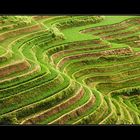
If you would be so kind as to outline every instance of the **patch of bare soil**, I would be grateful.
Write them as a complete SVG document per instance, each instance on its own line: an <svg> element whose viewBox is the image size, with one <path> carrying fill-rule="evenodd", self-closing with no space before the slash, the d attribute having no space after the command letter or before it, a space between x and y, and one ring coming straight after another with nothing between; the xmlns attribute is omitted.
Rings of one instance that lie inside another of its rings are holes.
<svg viewBox="0 0 140 140"><path fill-rule="evenodd" d="M91 28L81 31L81 33L86 33L96 31L107 30L111 30L113 28L117 29L115 30L120 30L125 29L129 27L140 23L140 18L134 18L130 19L123 21L122 22L110 25L106 25L97 27Z"/></svg>
<svg viewBox="0 0 140 140"><path fill-rule="evenodd" d="M119 28L112 29L114 28L112 28L108 30L101 30L101 31L96 33L96 32L92 34L94 35L98 35L96 36L101 35L102 35L113 32L118 32L123 30L127 27L123 27Z"/></svg>
<svg viewBox="0 0 140 140"><path fill-rule="evenodd" d="M87 48L79 48L71 50L66 50L60 51L56 53L53 54L52 57L53 60L63 55L75 52L76 51L85 51L94 50L106 48L109 48L111 46L104 45L102 46L96 46L95 48L95 46Z"/></svg>
<svg viewBox="0 0 140 140"><path fill-rule="evenodd" d="M135 55L136 56L140 56L140 52L136 52Z"/></svg>
<svg viewBox="0 0 140 140"><path fill-rule="evenodd" d="M76 94L77 95L73 96L65 102L59 105L58 105L51 109L40 115L30 119L24 122L24 124L33 124L38 122L45 118L46 118L57 113L73 104L77 101L81 99L83 97L84 93L84 91L82 87Z"/></svg>
<svg viewBox="0 0 140 140"><path fill-rule="evenodd" d="M0 41L2 41L10 37L12 37L16 35L18 35L22 33L24 33L28 32L26 33L36 31L42 28L41 27L40 25L33 25L35 26L27 27L23 28L11 31L6 32L2 34L0 34Z"/></svg>
<svg viewBox="0 0 140 140"><path fill-rule="evenodd" d="M0 78L2 78L9 75L13 73L19 72L29 68L29 63L26 62L28 61L23 61L25 62L22 62L12 65L4 67L0 69Z"/></svg>
<svg viewBox="0 0 140 140"><path fill-rule="evenodd" d="M72 56L69 56L62 59L61 60L58 65L58 67L63 67L61 66L65 64L64 63L68 62L66 61L77 59L82 58L86 57L84 58L89 57L98 57L102 55L100 52L98 53L92 53L80 54Z"/></svg>
<svg viewBox="0 0 140 140"><path fill-rule="evenodd" d="M59 119L52 123L53 124L65 124L65 122L70 120L81 115L87 110L90 108L91 108L95 101L95 97L93 96L92 95L86 104L85 104L79 108L78 108L75 110L65 115Z"/></svg>
<svg viewBox="0 0 140 140"><path fill-rule="evenodd" d="M101 54L105 55L103 56L110 55L123 55L132 54L133 52L133 51L130 47L128 48L124 48L112 50L109 50L101 52Z"/></svg>
<svg viewBox="0 0 140 140"><path fill-rule="evenodd" d="M37 64L32 70L20 75L16 77L12 77L7 79L1 80L0 79L0 84L3 85L8 85L6 84L10 82L8 81L12 82L13 80L13 82L20 79L23 79L29 76L29 77L32 76L40 71L40 68ZM2 87L2 89L3 89L3 88Z"/></svg>
<svg viewBox="0 0 140 140"><path fill-rule="evenodd" d="M134 51L130 48L120 48L122 49L109 50L101 52L93 53L88 53L75 55L71 56L65 57L59 61L58 65L57 65L59 68L63 66L67 61L81 58L92 57L106 56L109 55L123 55L132 54L133 52Z"/></svg>
<svg viewBox="0 0 140 140"><path fill-rule="evenodd" d="M107 35L103 36L101 34L102 38L107 39L120 37L129 35L130 34L136 33L136 32L140 30L139 28L137 28L130 31L124 32L119 33L119 32L111 35Z"/></svg>

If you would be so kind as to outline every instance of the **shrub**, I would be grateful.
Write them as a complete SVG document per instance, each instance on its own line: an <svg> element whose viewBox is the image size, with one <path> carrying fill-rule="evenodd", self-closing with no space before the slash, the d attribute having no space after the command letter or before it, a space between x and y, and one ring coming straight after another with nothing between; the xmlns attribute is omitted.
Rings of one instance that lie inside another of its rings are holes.
<svg viewBox="0 0 140 140"><path fill-rule="evenodd" d="M51 31L53 35L52 36L57 39L65 39L64 34L61 32L60 32L58 28L54 26L53 25L50 29L50 31Z"/></svg>

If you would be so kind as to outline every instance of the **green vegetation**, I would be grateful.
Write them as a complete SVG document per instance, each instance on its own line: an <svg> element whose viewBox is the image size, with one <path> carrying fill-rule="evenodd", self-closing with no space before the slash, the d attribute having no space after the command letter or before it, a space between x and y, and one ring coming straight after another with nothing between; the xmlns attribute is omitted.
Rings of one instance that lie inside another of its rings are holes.
<svg viewBox="0 0 140 140"><path fill-rule="evenodd" d="M140 124L140 40L140 16L85 16L81 15L77 16L10 16L5 15L0 17L0 125L9 124L49 124L47 125L56 124Z"/></svg>

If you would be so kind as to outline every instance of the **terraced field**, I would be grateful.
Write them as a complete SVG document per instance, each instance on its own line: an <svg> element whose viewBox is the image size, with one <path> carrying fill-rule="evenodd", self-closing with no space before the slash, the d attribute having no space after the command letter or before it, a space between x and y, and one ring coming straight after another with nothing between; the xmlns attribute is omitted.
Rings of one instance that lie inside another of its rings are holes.
<svg viewBox="0 0 140 140"><path fill-rule="evenodd" d="M140 16L72 16L64 15L62 16L0 16L0 124L18 124L22 125L33 124L75 124L140 124L140 40Z"/></svg>

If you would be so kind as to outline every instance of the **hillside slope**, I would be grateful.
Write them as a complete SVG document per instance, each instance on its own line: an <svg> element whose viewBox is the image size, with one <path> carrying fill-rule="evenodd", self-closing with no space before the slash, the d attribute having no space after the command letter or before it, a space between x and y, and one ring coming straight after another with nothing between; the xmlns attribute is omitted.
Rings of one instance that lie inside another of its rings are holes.
<svg viewBox="0 0 140 140"><path fill-rule="evenodd" d="M139 94L140 88L140 21L140 16L68 16L0 16L0 101L0 124L140 124L140 98Z"/></svg>

